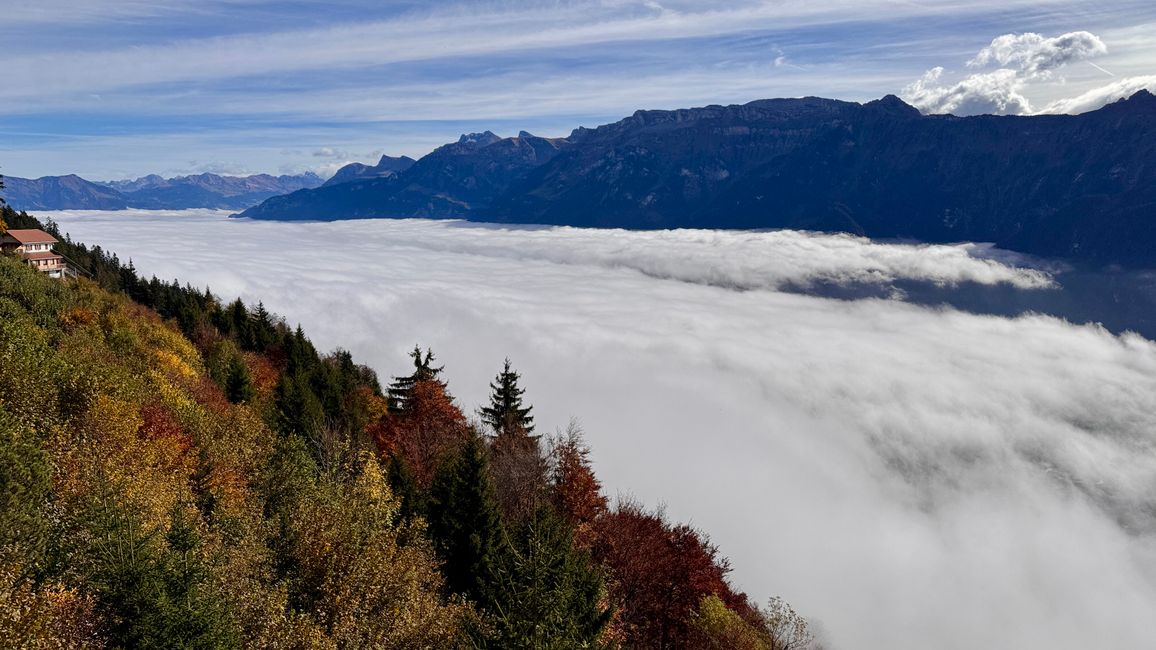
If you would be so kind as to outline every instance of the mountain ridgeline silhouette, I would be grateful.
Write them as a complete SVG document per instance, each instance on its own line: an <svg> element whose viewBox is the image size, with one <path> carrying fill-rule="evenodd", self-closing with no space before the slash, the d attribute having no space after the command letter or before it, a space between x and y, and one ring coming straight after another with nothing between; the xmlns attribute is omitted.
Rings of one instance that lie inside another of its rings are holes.
<svg viewBox="0 0 1156 650"><path fill-rule="evenodd" d="M1082 115L990 116L923 115L893 95L863 104L819 98L758 100L747 104L666 111L640 111L621 121L591 129L578 128L565 138L546 139L523 132L510 139L488 133L472 134L435 150L402 172L273 197L238 216L280 220L330 220L385 217L459 218L480 221L642 229L689 228L789 228L847 232L878 238L909 238L927 242L990 241L1012 250L1093 263L1156 268L1156 98L1144 90L1129 98Z"/></svg>
<svg viewBox="0 0 1156 650"><path fill-rule="evenodd" d="M243 176L227 176L210 173L165 178L152 174L132 180L92 182L75 175L42 177L35 179L6 177L8 202L20 210L50 210L73 209L95 210L207 208L237 210L255 205L268 198L301 189L322 185L322 179L311 172L302 174L274 176L266 174Z"/></svg>

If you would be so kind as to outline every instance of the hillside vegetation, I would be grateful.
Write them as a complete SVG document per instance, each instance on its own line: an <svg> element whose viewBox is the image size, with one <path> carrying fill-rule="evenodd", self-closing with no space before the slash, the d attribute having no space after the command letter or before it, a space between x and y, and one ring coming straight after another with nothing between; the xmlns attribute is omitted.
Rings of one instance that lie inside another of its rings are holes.
<svg viewBox="0 0 1156 650"><path fill-rule="evenodd" d="M0 257L0 637L8 648L213 648L800 648L812 645L806 622L778 599L759 608L727 583L728 564L704 534L633 502L607 503L578 428L540 437L517 374L507 362L494 379L492 402L473 419L459 410L430 351L414 350L414 364L386 386L342 350L320 355L304 334L257 305L224 304L208 292L140 277L114 257L66 240L58 248L87 274L77 281L51 280L10 257ZM4 208L1 216L9 227L42 227L33 217Z"/></svg>

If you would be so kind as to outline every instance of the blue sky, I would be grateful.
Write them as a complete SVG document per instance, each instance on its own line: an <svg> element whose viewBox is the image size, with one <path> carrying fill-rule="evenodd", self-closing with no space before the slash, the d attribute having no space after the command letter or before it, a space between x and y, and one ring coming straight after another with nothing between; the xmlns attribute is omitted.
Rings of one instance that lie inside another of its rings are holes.
<svg viewBox="0 0 1156 650"><path fill-rule="evenodd" d="M331 171L348 161L370 161L383 154L419 156L464 132L488 129L509 136L522 129L551 136L617 119L640 108L672 108L773 97L815 95L861 101L895 92L929 112L1079 112L1156 83L1156 4L1150 2L887 0L693 2L689 0L442 2L332 0L327 3L254 0L50 0L20 4L6 0L0 32L5 51L0 89L0 173L21 176L78 173L93 180L212 171L224 173Z"/></svg>

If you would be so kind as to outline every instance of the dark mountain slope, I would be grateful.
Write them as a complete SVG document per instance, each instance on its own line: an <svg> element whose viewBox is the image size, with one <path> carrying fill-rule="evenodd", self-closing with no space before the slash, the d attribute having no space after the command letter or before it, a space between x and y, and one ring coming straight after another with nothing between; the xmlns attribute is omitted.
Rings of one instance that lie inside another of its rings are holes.
<svg viewBox="0 0 1156 650"><path fill-rule="evenodd" d="M486 207L515 181L555 156L564 144L562 140L541 138L522 132L518 137L502 139L490 132L464 135L457 142L440 147L395 176L348 182L273 198L240 214L245 217L295 220L388 217L464 218Z"/></svg>
<svg viewBox="0 0 1156 650"><path fill-rule="evenodd" d="M797 228L849 232L875 237L908 237L930 242L987 241L1027 253L1156 268L1156 97L1143 90L1131 98L1079 116L981 117L924 116L894 96L863 104L816 98L763 100L741 105L666 111L640 111L621 121L592 129L578 129L565 139L547 140L527 135L504 140L490 134L475 135L438 149L395 178L346 184L272 199L241 216L271 219L332 219L378 217L456 217L500 222L636 228Z"/></svg>
<svg viewBox="0 0 1156 650"><path fill-rule="evenodd" d="M802 228L853 232L875 237L909 237L931 242L981 240L1032 253L1138 265L1156 265L1156 98L1146 92L1095 112L1077 116L998 117L922 116L893 96L863 105L819 99L780 100L694 110L640 112L619 123L572 134L567 151L518 182L492 205L489 217L499 221L609 227Z"/></svg>
<svg viewBox="0 0 1156 650"><path fill-rule="evenodd" d="M393 157L384 154L376 165L367 165L360 163L353 163L346 165L340 169L322 185L330 186L358 180L378 178L391 176L404 171L413 165L417 161L407 156Z"/></svg>

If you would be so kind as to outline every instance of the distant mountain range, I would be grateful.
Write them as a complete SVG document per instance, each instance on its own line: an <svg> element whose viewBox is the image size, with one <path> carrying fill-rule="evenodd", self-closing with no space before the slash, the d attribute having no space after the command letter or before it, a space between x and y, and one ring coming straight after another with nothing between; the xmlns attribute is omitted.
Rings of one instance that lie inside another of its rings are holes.
<svg viewBox="0 0 1156 650"><path fill-rule="evenodd" d="M980 116L923 115L894 96L862 104L819 98L759 100L748 104L669 111L639 111L627 119L593 129L578 128L565 138L540 138L524 132L510 139L487 133L468 135L423 157L407 169L386 176L361 178L271 198L238 216L282 220L326 220L379 217L461 218L480 221L633 228L792 228L848 232L879 238L910 238L928 242L991 241L1011 250L1096 263L1156 268L1156 97L1144 90L1129 98L1082 115Z"/></svg>
<svg viewBox="0 0 1156 650"><path fill-rule="evenodd" d="M6 176L3 179L5 186L4 197L9 204L20 210L85 209L115 210L128 208L126 199L123 194L114 189L93 183L75 175L49 176L34 179Z"/></svg>
<svg viewBox="0 0 1156 650"><path fill-rule="evenodd" d="M210 208L237 210L255 205L268 198L302 189L319 187L323 181L315 174L273 176L265 174L237 177L206 173L172 178L150 175L133 180L102 182L92 182L75 175L42 177L37 179L5 177L5 198L15 209L30 210L82 209L114 210L130 208L161 209Z"/></svg>
<svg viewBox="0 0 1156 650"><path fill-rule="evenodd" d="M863 104L818 98L760 100L746 104L667 111L639 111L624 120L593 129L577 128L566 138L543 138L524 132L505 139L490 132L467 134L417 160L385 156L375 165L349 164L324 183L317 175L232 177L207 174L166 179L153 175L130 181L94 183L78 177L6 178L8 202L20 209L217 208L243 210L238 216L274 220L331 220L384 217L460 218L478 221L640 229L679 228L789 228L847 232L878 238L908 238L927 242L992 241L1002 247L1038 255L1137 268L1156 268L1156 96L1141 90L1132 97L1082 115L980 116L923 115L893 95Z"/></svg>

